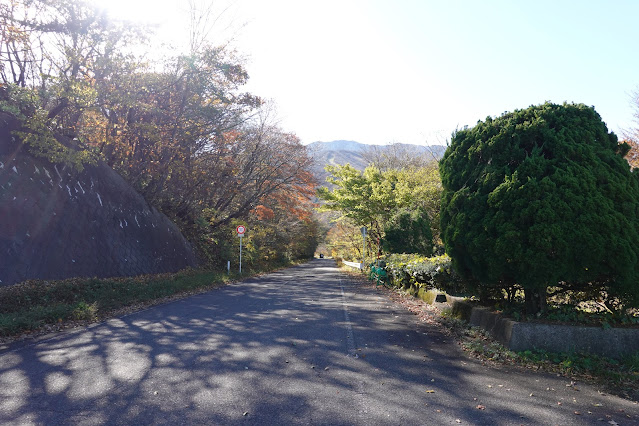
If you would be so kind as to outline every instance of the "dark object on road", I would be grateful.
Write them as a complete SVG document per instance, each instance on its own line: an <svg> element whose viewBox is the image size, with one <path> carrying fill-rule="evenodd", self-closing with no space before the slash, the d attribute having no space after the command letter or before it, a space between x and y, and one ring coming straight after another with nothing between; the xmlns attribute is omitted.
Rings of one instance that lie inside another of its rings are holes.
<svg viewBox="0 0 639 426"><path fill-rule="evenodd" d="M447 296L444 294L437 294L435 301L435 302L442 303L446 303L447 301Z"/></svg>

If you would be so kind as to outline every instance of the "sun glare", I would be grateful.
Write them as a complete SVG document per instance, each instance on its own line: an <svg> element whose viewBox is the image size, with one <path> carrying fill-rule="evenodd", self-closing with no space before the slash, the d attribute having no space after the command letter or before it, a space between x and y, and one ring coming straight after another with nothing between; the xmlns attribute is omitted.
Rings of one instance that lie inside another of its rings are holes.
<svg viewBox="0 0 639 426"><path fill-rule="evenodd" d="M98 7L105 9L112 18L148 24L162 24L172 19L179 10L175 0L93 0Z"/></svg>

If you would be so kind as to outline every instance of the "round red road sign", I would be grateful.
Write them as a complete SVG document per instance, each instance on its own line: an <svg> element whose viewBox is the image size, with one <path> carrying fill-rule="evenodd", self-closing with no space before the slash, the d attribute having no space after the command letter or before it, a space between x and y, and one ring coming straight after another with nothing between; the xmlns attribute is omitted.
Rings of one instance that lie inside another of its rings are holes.
<svg viewBox="0 0 639 426"><path fill-rule="evenodd" d="M237 226L237 230L236 228L238 234L244 234L246 230L246 228L242 225Z"/></svg>

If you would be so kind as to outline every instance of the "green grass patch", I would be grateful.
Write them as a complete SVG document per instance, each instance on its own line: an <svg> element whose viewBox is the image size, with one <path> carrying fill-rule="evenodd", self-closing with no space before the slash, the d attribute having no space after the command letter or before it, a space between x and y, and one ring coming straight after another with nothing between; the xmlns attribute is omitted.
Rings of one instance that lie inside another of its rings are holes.
<svg viewBox="0 0 639 426"><path fill-rule="evenodd" d="M522 364L539 368L544 370L557 372L567 376L573 377L600 384L613 394L636 400L639 398L639 353L625 357L620 360L592 355L572 353L552 353L539 350L534 351L526 351L517 353L517 357Z"/></svg>
<svg viewBox="0 0 639 426"><path fill-rule="evenodd" d="M620 360L592 355L573 353L553 353L541 350L533 351L529 350L516 354L524 361L533 364L550 364L565 374L583 374L601 377L616 383L620 383L628 381L632 381L639 386L639 353L625 357Z"/></svg>
<svg viewBox="0 0 639 426"><path fill-rule="evenodd" d="M90 279L78 278L55 281L30 280L16 285L0 288L0 337L10 337L38 330L48 325L68 323L74 321L96 321L108 317L115 311L132 306L139 305L143 307L168 297L196 292L217 287L239 278L237 274L229 275L225 272L192 269L170 274L150 275L134 277L103 279ZM268 270L249 270L243 274L242 279L265 272ZM282 267L287 265L276 265Z"/></svg>

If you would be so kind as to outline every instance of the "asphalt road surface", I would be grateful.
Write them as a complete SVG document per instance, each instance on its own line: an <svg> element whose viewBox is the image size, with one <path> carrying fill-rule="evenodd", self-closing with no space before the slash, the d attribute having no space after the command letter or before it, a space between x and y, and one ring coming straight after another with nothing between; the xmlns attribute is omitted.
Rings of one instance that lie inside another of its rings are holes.
<svg viewBox="0 0 639 426"><path fill-rule="evenodd" d="M117 424L130 425L153 424L351 425L536 424L580 425L639 424L639 406L630 401L600 393L594 387L572 383L565 378L513 369L486 367L464 355L456 344L437 331L437 327L423 323L370 287L357 286L335 268L331 259L322 259L130 315L26 345L16 345L0 351L0 424Z"/></svg>

